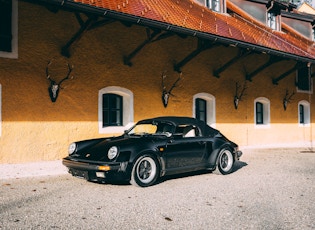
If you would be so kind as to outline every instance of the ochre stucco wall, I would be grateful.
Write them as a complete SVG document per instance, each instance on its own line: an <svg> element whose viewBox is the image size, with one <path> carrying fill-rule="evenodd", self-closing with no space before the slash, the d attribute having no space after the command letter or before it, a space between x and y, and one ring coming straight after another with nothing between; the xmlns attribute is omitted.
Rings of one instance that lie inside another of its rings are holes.
<svg viewBox="0 0 315 230"><path fill-rule="evenodd" d="M55 14L42 7L19 1L19 59L0 58L0 82L2 90L2 100L1 109L2 115L0 143L0 163L11 163L60 159L67 155L67 147L72 141L118 134L98 134L98 93L100 89L110 86L119 86L132 91L134 96L134 121L145 118L166 115L193 116L193 95L204 92L213 95L216 101L216 127L232 140L242 146L275 146L279 145L304 146L314 138L315 132L312 124L308 127L298 127L298 102L302 100L314 101L314 95L297 93L285 112L282 106L282 100L287 89L291 92L295 90L295 75L293 74L280 81L278 85L273 85L271 80L296 64L292 61L283 61L271 66L254 77L252 82L247 82L248 89L237 110L234 109L233 100L236 82L243 84L246 72L251 72L268 60L268 56L264 54L253 54L246 58L240 60L222 73L220 79L212 76L213 69L223 65L237 54L237 48L218 46L203 52L183 67L182 81L173 91L174 97L170 98L168 107L164 109L161 99L161 72L166 71L167 77L165 84L169 87L179 77L178 73L173 71L173 66L197 48L197 39L192 37L182 38L175 36L149 44L132 59L132 68L123 64L123 56L129 54L147 38L145 28L138 26L127 27L117 22L86 32L82 37L71 49L71 56L68 60L60 55L61 48L80 27L73 14L61 11ZM46 78L45 68L51 58L56 63L64 63L64 70L60 70L62 76L54 76L59 80L65 76L67 61L74 65L73 75L74 79L64 82L56 103L51 103L47 90L49 82ZM254 100L258 97L267 97L270 101L271 125L267 128L257 128L254 124ZM314 107L311 103L312 114L314 114Z"/></svg>

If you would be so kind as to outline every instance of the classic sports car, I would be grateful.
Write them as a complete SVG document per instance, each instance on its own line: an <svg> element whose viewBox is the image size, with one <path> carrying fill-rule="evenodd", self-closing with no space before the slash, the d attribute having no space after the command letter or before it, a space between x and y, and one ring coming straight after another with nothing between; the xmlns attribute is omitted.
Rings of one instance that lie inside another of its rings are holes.
<svg viewBox="0 0 315 230"><path fill-rule="evenodd" d="M217 130L212 128L202 121L193 118L185 117L158 117L139 121L122 135L117 137L95 139L76 142L69 145L69 156L63 159L63 163L68 169L70 174L74 176L84 178L90 181L104 182L123 180L142 187L150 186L157 182L158 178L164 176L207 169L212 171L215 170L222 174L228 174L232 172L234 163L238 160L242 154L237 145L230 141Z"/></svg>

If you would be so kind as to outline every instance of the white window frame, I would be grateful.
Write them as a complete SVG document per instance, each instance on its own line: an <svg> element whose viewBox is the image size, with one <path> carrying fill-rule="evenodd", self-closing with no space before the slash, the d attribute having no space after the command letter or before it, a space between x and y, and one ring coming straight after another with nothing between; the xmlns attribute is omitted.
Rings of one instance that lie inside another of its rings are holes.
<svg viewBox="0 0 315 230"><path fill-rule="evenodd" d="M226 0L197 0L198 3L208 8L209 9L213 10L215 12L222 13L226 13ZM219 4L215 7L213 6L216 1Z"/></svg>
<svg viewBox="0 0 315 230"><path fill-rule="evenodd" d="M254 123L256 128L269 128L270 126L270 100L264 97L259 97L254 100ZM263 112L263 116L264 120L263 119L263 124L257 124L256 115L256 103L259 102L263 104L264 108Z"/></svg>
<svg viewBox="0 0 315 230"><path fill-rule="evenodd" d="M298 121L299 127L305 127L305 126L309 127L311 122L310 122L311 117L310 112L310 103L308 101L304 100L300 101L299 100L298 107ZM303 105L304 109L304 123L300 123L300 105Z"/></svg>
<svg viewBox="0 0 315 230"><path fill-rule="evenodd" d="M196 117L196 110L195 112L196 103L195 103L197 98L200 98L206 101L207 105L207 112L206 110L207 116L207 124L212 127L215 128L216 126L216 101L214 96L210 94L206 93L198 93L193 96L193 117Z"/></svg>
<svg viewBox="0 0 315 230"><path fill-rule="evenodd" d="M281 31L281 15L277 15L277 14L271 11L267 11L266 19L267 21L267 26L271 28L272 30ZM271 23L273 22L274 24ZM271 20L272 19L274 20Z"/></svg>
<svg viewBox="0 0 315 230"><path fill-rule="evenodd" d="M18 57L18 0L12 0L12 52L8 52L0 51L0 57L6 58L17 59Z"/></svg>
<svg viewBox="0 0 315 230"><path fill-rule="evenodd" d="M122 133L127 129L131 127L134 123L134 102L133 93L129 90L128 89L116 86L109 86L99 90L98 101L98 121L99 133L102 134L118 133ZM103 117L102 108L103 104L102 102L103 94L109 94L107 93L115 94L119 95L123 97L123 126L113 126L103 127Z"/></svg>

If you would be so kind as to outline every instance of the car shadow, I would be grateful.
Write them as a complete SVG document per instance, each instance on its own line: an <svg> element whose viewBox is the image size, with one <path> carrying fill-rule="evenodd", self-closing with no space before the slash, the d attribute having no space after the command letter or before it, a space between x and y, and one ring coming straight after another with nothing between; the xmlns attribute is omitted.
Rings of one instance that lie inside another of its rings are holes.
<svg viewBox="0 0 315 230"><path fill-rule="evenodd" d="M168 180L178 179L188 177L202 175L212 173L215 171L207 170L199 170L201 171L197 171L185 173L168 176L165 176L161 178L160 179L156 184L159 184L164 182ZM238 161L234 164L232 173L234 173L244 167L248 165L246 162L240 161Z"/></svg>
<svg viewBox="0 0 315 230"><path fill-rule="evenodd" d="M248 165L246 162L241 161L237 161L237 163L236 161L233 168L233 172L231 173L233 173Z"/></svg>
<svg viewBox="0 0 315 230"><path fill-rule="evenodd" d="M153 186L164 182L170 180L183 178L201 175L212 173L214 172L210 170L200 170L198 171L190 172L173 175L161 177ZM131 184L127 181L118 181L113 180L105 182L90 181L92 182L102 184L106 184L117 185L124 186L129 185ZM245 162L241 161L238 161L234 164L232 173L234 173L246 166L249 165Z"/></svg>

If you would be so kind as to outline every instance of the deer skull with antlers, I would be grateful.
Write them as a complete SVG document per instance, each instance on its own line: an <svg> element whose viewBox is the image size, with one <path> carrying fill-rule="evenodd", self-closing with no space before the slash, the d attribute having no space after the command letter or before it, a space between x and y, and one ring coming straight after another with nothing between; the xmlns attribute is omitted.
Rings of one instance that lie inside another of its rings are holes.
<svg viewBox="0 0 315 230"><path fill-rule="evenodd" d="M238 109L239 102L241 101L247 88L246 81L242 87L240 94L239 92L238 92L241 87L237 81L236 83L236 90L234 98L234 105L235 109Z"/></svg>
<svg viewBox="0 0 315 230"><path fill-rule="evenodd" d="M290 103L292 99L293 95L294 97L295 92L291 92L293 93L289 95L289 93L288 89L286 89L286 93L284 98L283 101L283 106L285 111L287 108L288 103Z"/></svg>
<svg viewBox="0 0 315 230"><path fill-rule="evenodd" d="M71 64L67 63L68 71L68 72L65 78L64 78L57 83L56 81L52 79L50 74L49 73L49 67L52 63L52 61L50 60L47 65L46 68L46 74L48 81L49 79L50 84L48 88L49 95L51 99L52 102L55 102L57 99L59 92L60 88L61 90L61 85L64 81L69 79L73 79L73 77L70 77L70 73L72 72L73 68L74 67L69 65Z"/></svg>
<svg viewBox="0 0 315 230"><path fill-rule="evenodd" d="M168 102L170 95L175 96L171 93L172 91L175 87L176 87L178 83L181 80L182 74L181 72L178 78L173 84L169 90L167 90L165 85L164 84L164 79L168 76L166 76L165 72L163 72L162 77L162 101L165 108L167 107L168 103Z"/></svg>

